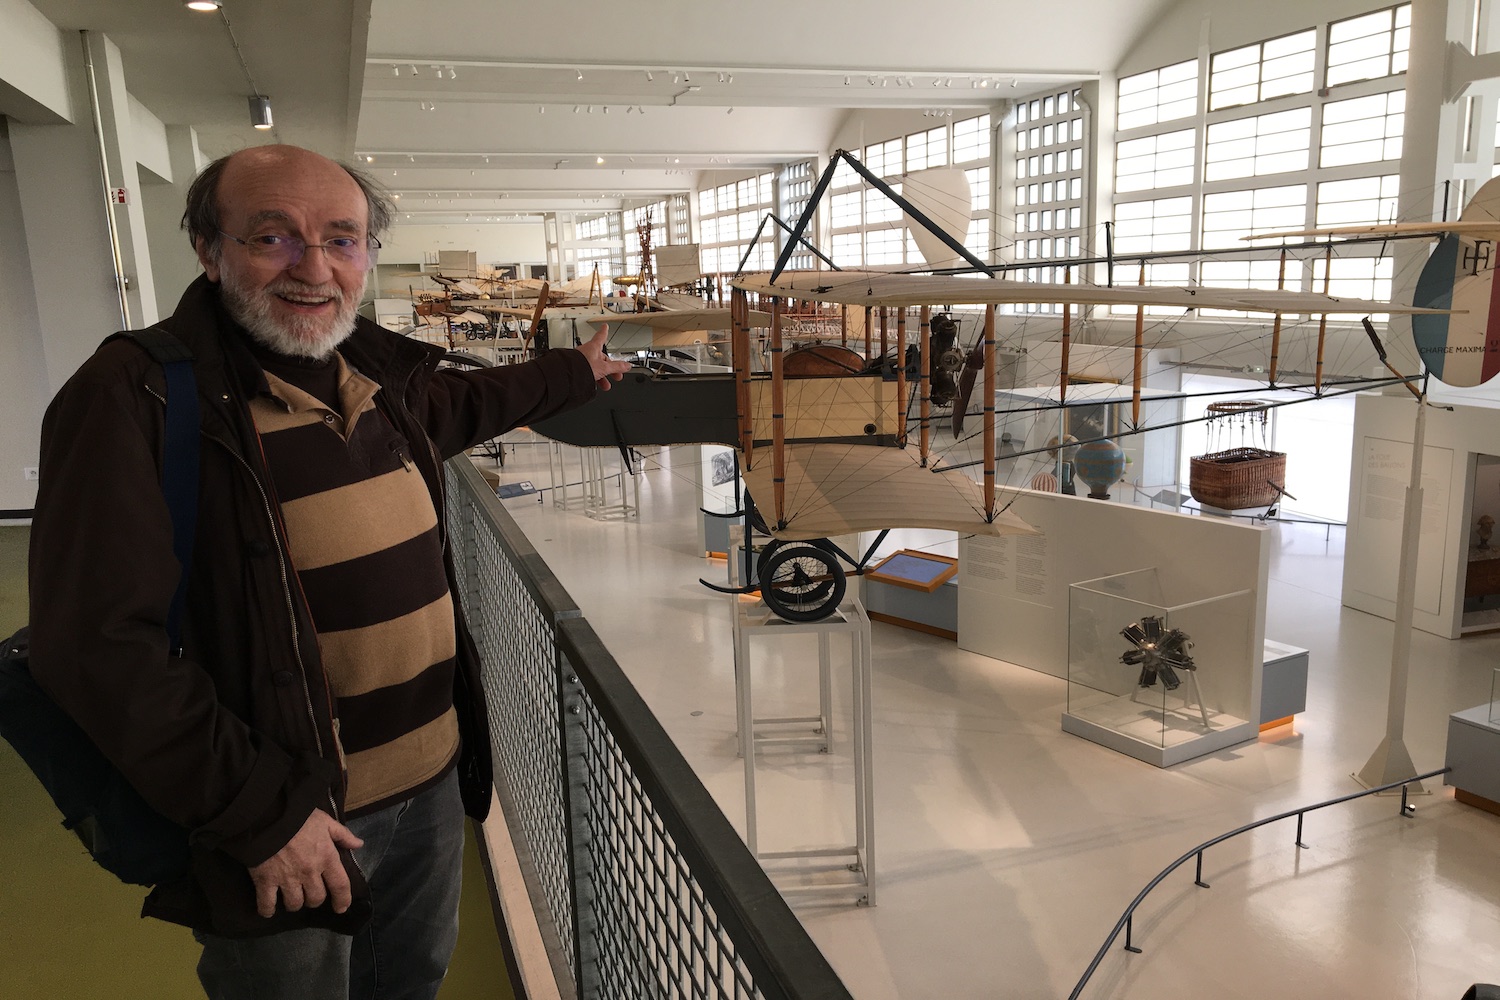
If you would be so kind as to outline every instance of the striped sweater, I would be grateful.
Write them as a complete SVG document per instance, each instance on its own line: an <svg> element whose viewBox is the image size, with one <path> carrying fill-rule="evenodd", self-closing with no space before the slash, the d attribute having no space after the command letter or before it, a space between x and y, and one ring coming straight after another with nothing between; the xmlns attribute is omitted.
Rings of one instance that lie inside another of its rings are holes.
<svg viewBox="0 0 1500 1000"><path fill-rule="evenodd" d="M452 701L455 648L454 610L444 574L436 512L423 479L411 462L411 444L394 429L373 403L380 387L336 357L328 366L261 357L267 368L265 390L252 400L251 410L283 518L291 558L317 630L317 640L336 711L336 729L346 765L346 816L368 813L410 795L442 777L458 754L459 732Z"/></svg>

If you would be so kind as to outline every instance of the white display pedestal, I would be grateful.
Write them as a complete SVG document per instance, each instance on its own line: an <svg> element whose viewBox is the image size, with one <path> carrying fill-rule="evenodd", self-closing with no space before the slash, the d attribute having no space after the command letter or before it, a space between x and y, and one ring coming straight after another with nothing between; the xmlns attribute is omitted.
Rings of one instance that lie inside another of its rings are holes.
<svg viewBox="0 0 1500 1000"><path fill-rule="evenodd" d="M1253 594L1247 590L1213 594L1150 567L1069 586L1069 649L1067 703L1062 719L1063 730L1159 767L1166 767L1257 738L1259 682L1264 650L1253 644Z"/></svg>
<svg viewBox="0 0 1500 1000"><path fill-rule="evenodd" d="M640 503L640 477L628 467L617 449L599 448L579 448L553 442L548 452L554 507L566 509L582 509L589 517L601 520L636 518ZM577 479L572 479L573 469L577 469Z"/></svg>
<svg viewBox="0 0 1500 1000"><path fill-rule="evenodd" d="M766 866L784 894L851 895L862 905L875 904L873 805L873 780L870 768L871 724L870 694L871 646L869 619L858 599L847 599L829 618L813 623L790 623L772 614L763 603L734 600L734 646L737 713L737 742L744 761L747 847L764 864L768 862L842 862L842 872L798 866L787 871ZM855 844L845 847L763 852L759 850L756 798L756 752L763 746L790 743L808 745L826 753L832 750L831 640L834 635L848 635L852 665L852 717L854 824ZM752 647L778 637L809 634L818 636L819 703L817 716L758 718L754 717ZM786 726L805 726L816 724L802 732L787 733Z"/></svg>

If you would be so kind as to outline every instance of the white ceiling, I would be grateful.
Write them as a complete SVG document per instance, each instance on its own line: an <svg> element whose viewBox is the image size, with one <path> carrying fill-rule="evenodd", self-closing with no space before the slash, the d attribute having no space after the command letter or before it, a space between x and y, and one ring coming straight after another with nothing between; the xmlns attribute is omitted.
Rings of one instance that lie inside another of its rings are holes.
<svg viewBox="0 0 1500 1000"><path fill-rule="evenodd" d="M413 222L446 222L551 210L584 210L695 188L698 171L759 169L825 152L856 109L961 112L991 107L1012 96L1109 72L1175 0L945 0L940 4L867 0L767 0L750 5L697 0L575 0L567 4L452 0L227 0L224 7L256 86L273 100L277 128L268 137L247 128L247 81L220 17L189 12L176 0L30 0L59 27L101 29L122 48L128 89L165 123L194 125L209 156L265 140L291 142L359 160L396 193Z"/></svg>

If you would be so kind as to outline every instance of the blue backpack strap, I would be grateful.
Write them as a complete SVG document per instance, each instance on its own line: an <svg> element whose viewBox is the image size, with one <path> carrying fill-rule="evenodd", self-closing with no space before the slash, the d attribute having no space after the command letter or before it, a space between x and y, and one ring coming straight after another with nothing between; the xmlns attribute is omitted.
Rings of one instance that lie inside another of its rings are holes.
<svg viewBox="0 0 1500 1000"><path fill-rule="evenodd" d="M162 486L173 527L173 550L181 568L178 585L169 608L167 627L170 648L175 655L182 655L181 623L196 531L198 505L200 412L191 350L181 340L162 329L153 327L145 330L124 332L162 365L167 386Z"/></svg>

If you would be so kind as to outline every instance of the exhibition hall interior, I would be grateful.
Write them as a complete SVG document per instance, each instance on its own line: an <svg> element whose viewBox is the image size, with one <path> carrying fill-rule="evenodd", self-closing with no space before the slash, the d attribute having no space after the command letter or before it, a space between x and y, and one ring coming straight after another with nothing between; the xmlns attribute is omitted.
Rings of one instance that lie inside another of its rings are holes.
<svg viewBox="0 0 1500 1000"><path fill-rule="evenodd" d="M1500 310L1492 293L1500 214L1500 12L1481 0L1222 3L1218 0L962 0L920 9L888 1L518 5L470 0L0 0L0 633L28 618L27 556L47 402L113 330L153 326L202 271L180 223L189 184L214 159L262 143L302 145L364 172L394 206L359 307L364 320L427 346L440 378L478 380L607 331L606 349L632 371L582 407L509 432L447 462L441 528L483 668L497 806L468 832L461 939L441 997L601 998L1358 997L1457 1000L1500 969L1500 397ZM143 893L94 866L22 759L0 742L0 997L200 997L191 934L138 916Z"/></svg>

